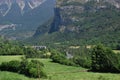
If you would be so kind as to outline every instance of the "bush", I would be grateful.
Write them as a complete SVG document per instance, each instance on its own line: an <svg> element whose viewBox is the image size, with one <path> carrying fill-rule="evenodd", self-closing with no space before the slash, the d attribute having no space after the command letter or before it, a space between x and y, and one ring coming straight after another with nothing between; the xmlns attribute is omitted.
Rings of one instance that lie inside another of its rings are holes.
<svg viewBox="0 0 120 80"><path fill-rule="evenodd" d="M92 64L91 68L92 66L92 71L107 72L120 72L119 63L118 57L116 55L111 49L107 48L102 45L98 45L94 47L92 51Z"/></svg>
<svg viewBox="0 0 120 80"><path fill-rule="evenodd" d="M84 58L80 57L75 57L73 60L75 64L85 68L91 68L91 59Z"/></svg>
<svg viewBox="0 0 120 80"><path fill-rule="evenodd" d="M65 55L61 53L55 53L51 55L51 58L53 62L62 64L71 66L75 65L72 60L68 59L67 59Z"/></svg>
<svg viewBox="0 0 120 80"><path fill-rule="evenodd" d="M19 72L20 66L20 62L15 60L16 61L4 62L0 65L0 70L5 71L6 71Z"/></svg>
<svg viewBox="0 0 120 80"><path fill-rule="evenodd" d="M38 78L39 76L39 78L42 77L47 77L44 71L43 70L44 64L40 62L37 60L31 60L29 63L27 60L23 60L20 62L21 61L17 61L3 62L0 66L0 70L3 71L8 71L20 73L30 77Z"/></svg>
<svg viewBox="0 0 120 80"><path fill-rule="evenodd" d="M29 62L27 66L26 67L27 71L28 69L28 73L26 75L37 78L40 77L47 77L44 71L43 70L44 64L36 60L31 60L33 61Z"/></svg>

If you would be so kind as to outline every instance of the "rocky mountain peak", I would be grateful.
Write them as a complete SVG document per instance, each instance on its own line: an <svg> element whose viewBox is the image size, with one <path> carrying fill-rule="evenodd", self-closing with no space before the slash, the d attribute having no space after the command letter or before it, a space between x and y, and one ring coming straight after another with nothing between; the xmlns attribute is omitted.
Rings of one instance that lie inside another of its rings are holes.
<svg viewBox="0 0 120 80"><path fill-rule="evenodd" d="M4 16L9 12L12 7L12 5L17 4L15 5L19 6L21 13L25 12L23 11L25 8L26 7L30 7L28 8L33 9L39 6L47 0L0 0L0 15Z"/></svg>

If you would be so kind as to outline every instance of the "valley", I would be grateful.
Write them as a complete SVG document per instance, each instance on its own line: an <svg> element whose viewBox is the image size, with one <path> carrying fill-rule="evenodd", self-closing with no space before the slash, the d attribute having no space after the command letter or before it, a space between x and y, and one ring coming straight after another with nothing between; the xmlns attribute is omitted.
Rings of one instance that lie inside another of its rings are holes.
<svg viewBox="0 0 120 80"><path fill-rule="evenodd" d="M0 80L119 80L120 78L120 0L0 0Z"/></svg>
<svg viewBox="0 0 120 80"><path fill-rule="evenodd" d="M109 65L110 64L105 61L112 61L116 64L109 63L117 67L116 63L117 65L120 62L115 60L120 59L120 50L112 50L103 46L104 45L94 45L92 48L92 45L82 46L75 46L63 47L63 48L59 46L60 47L52 48L46 47L45 49L41 49L37 50L33 47L28 46L28 47L23 46L18 43L14 43L9 41L7 42L3 39L1 37L0 42L2 42L0 45L0 80L38 80L38 78L19 73L19 72L20 71L16 72L9 71L9 69L12 70L17 69L17 66L19 65L19 61L22 65L23 63L29 66L24 67L28 69L29 69L30 67L30 65L34 67L35 67L33 70L35 69L39 70L38 67L33 66L35 65L31 65L33 63L27 63L33 60L35 60L40 61L43 66L44 64L44 67L39 69L44 70L47 76L47 77L43 78L45 77L40 78L40 80L115 80L119 80L120 76L119 76L120 74L119 73L105 72L99 72L90 71L90 70L94 64L91 64L91 60L95 59L94 58L90 56L94 56L94 52L96 53L97 51L99 54L99 50L102 55L98 54L100 57L96 59L98 60L98 59L104 60L102 64L103 66L104 64L104 63ZM68 55L64 53L67 51L69 52L67 53L72 55L72 57L68 57ZM108 55L110 59L102 56L104 56ZM9 64L8 67L6 68L5 64ZM19 70L24 69L22 68L18 68ZM36 75L39 75L37 72ZM31 67L30 72L32 69L32 68ZM3 70L6 69L8 69L8 71L7 70ZM34 73L36 72L31 72ZM110 71L112 71L111 69ZM98 51L97 50L98 48ZM105 53L102 53L103 52Z"/></svg>

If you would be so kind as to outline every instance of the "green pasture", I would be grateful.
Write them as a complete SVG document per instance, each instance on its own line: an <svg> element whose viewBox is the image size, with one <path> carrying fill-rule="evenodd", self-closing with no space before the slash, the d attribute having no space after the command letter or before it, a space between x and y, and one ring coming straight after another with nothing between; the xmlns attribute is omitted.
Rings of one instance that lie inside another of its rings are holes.
<svg viewBox="0 0 120 80"><path fill-rule="evenodd" d="M116 53L120 53L120 50L112 50Z"/></svg>
<svg viewBox="0 0 120 80"><path fill-rule="evenodd" d="M20 55L16 55L18 56L0 56L0 64L3 62L7 62L13 60L20 60L22 56Z"/></svg>
<svg viewBox="0 0 120 80"><path fill-rule="evenodd" d="M104 73L99 73L89 72L85 72L88 70L80 67L77 67L67 66L56 63L51 62L51 60L49 59L39 59L40 61L44 63L45 67L44 69L46 72L48 76L48 78L46 79L35 79L29 78L23 75L15 73L3 71L0 71L0 80L120 80L120 74ZM20 60L21 56L0 56L0 63L5 61L16 60Z"/></svg>

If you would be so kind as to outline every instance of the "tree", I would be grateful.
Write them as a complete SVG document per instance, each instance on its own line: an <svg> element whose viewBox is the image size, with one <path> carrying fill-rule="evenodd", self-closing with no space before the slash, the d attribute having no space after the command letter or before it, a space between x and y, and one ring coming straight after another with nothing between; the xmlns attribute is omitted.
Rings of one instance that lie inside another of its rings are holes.
<svg viewBox="0 0 120 80"><path fill-rule="evenodd" d="M15 61L6 62L2 62L0 66L0 70L3 71L7 71L14 72L18 73L23 74L29 77L38 78L45 77L43 78L47 77L46 73L45 73L43 68L44 66L45 65L37 60L33 60L29 61L25 58L24 57L21 61L13 60Z"/></svg>
<svg viewBox="0 0 120 80"><path fill-rule="evenodd" d="M119 61L117 56L116 55L111 49L107 48L100 44L100 45L95 46L92 51L92 64L91 69L92 67L92 71L107 72L119 72L120 71L119 66Z"/></svg>

